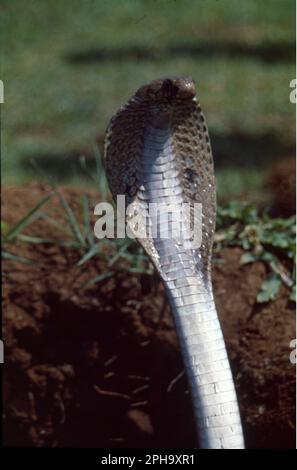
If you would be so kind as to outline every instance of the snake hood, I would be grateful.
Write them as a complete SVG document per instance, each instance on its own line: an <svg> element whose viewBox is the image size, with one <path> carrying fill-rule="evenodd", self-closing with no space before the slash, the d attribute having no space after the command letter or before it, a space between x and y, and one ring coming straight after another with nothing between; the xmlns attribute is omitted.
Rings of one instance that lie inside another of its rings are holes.
<svg viewBox="0 0 297 470"><path fill-rule="evenodd" d="M170 147L179 187L182 192L182 201L192 207L194 203L201 204L202 208L202 233L201 248L197 254L201 259L205 279L210 286L210 262L215 224L216 200L215 181L211 148L206 122L200 105L197 100L194 80L190 77L174 77L154 80L139 88L126 104L120 108L112 118L106 132L105 141L105 164L108 182L112 193L115 199L119 194L124 194L128 203L127 212L127 223L133 233L131 221L134 213L143 214L143 203L141 196L141 189L144 184L140 166L144 160L144 151L148 129L157 128L165 135ZM147 237L143 238L138 236L137 238L149 255L160 273L159 259L156 255L153 240ZM157 154L151 146L148 151L150 158L145 164L147 167L152 166ZM191 229L195 231L193 224L193 212L191 208ZM157 136L158 141L163 137Z"/></svg>

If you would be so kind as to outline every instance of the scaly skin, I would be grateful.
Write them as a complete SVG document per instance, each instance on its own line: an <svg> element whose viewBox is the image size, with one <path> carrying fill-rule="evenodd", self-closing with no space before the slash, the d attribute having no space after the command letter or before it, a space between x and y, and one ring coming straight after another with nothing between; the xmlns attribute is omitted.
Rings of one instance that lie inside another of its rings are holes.
<svg viewBox="0 0 297 470"><path fill-rule="evenodd" d="M121 193L127 196L127 224L154 263L164 283L174 318L191 390L201 448L244 448L239 410L231 372L221 328L212 294L211 269L211 255L215 225L216 206L213 161L205 119L195 97L196 93L194 82L189 78L172 78L161 80L156 80L140 88L128 102L112 119L106 133L105 146L105 159L108 181L114 197ZM202 227L189 225L187 216L181 211L183 203L190 203L192 208L194 202L202 204ZM182 229L181 234L166 231L169 206L172 215L168 230L175 230L177 222ZM201 245L194 244L194 236L199 228L202 229ZM148 211L149 203L156 203L161 216ZM139 217L137 226L135 222L135 214ZM146 231L146 238L138 229Z"/></svg>

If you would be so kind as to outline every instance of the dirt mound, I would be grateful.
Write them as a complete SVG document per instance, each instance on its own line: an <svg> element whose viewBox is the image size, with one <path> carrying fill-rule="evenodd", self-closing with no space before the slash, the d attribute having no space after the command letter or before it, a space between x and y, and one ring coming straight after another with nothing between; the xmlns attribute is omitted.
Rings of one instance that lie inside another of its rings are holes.
<svg viewBox="0 0 297 470"><path fill-rule="evenodd" d="M76 265L82 254L74 248L51 245L22 243L13 246L12 251L31 259L37 260L39 264L33 266L6 260L4 264L3 314L5 351L4 378L4 442L6 446L33 446L190 448L196 445L195 427L187 383L171 315L165 300L163 288L156 275L118 273L96 285L85 285L89 279L109 269L100 257L80 267ZM276 448L295 447L295 369L288 359L291 351L289 344L295 334L294 307L284 286L275 302L260 306L255 303L255 298L265 274L265 266L260 263L240 267L241 250L236 248L224 250L214 264L215 296L225 335L239 398L247 447L254 448ZM9 223L16 222L45 195L49 188L35 185L4 190L3 219ZM25 232L33 235L45 236L49 230L48 221L35 221ZM79 190L65 189L64 194L74 208L78 206L80 194ZM56 229L50 234L51 238L60 236Z"/></svg>
<svg viewBox="0 0 297 470"><path fill-rule="evenodd" d="M273 166L267 176L266 180L266 184L272 195L272 213L277 216L290 216L296 213L296 159L294 154L293 156L285 158Z"/></svg>

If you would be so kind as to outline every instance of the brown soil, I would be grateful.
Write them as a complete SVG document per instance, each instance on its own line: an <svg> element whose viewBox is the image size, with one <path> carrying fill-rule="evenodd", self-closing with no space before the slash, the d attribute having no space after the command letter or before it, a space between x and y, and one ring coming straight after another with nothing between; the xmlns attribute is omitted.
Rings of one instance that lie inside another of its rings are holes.
<svg viewBox="0 0 297 470"><path fill-rule="evenodd" d="M272 213L276 216L290 216L296 213L296 161L295 154L283 158L273 165L266 178L266 184L271 193L271 204Z"/></svg>
<svg viewBox="0 0 297 470"><path fill-rule="evenodd" d="M5 351L4 378L4 442L6 446L33 446L190 448L196 445L195 429L189 393L176 336L168 307L165 302L163 289L156 275L130 274L120 272L96 285L85 285L87 280L109 269L100 257L80 267L75 266L81 255L76 249L49 245L37 245L18 243L11 246L11 251L38 261L40 265L32 266L9 261L4 262L3 314ZM236 248L222 251L214 265L215 296L229 352L241 409L247 448L295 448L295 367L289 362L290 348L289 343L295 336L294 306L289 302L287 289L283 287L277 299L272 303L260 306L255 303L255 298L265 274L265 266L260 263L240 267L241 250ZM2 218L9 223L14 223L39 201L49 189L38 185L4 189ZM54 226L50 235L48 222L36 221L24 232L33 235L61 238ZM74 208L78 207L79 190L64 189L64 194ZM53 200L48 205L53 208L57 207L57 201Z"/></svg>

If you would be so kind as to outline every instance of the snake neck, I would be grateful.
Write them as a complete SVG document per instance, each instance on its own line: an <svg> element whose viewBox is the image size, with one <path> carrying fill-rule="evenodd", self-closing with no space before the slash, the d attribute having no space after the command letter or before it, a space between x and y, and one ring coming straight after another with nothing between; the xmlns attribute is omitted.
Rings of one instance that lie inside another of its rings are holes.
<svg viewBox="0 0 297 470"><path fill-rule="evenodd" d="M212 286L206 268L203 263L201 248L196 246L190 219L193 214L192 207L186 206L176 160L179 157L175 155L170 121L168 122L161 116L154 124L148 125L144 133L142 154L137 164L137 178L139 182L139 188L137 196L146 217L147 233L152 240L156 251L160 273L168 289L174 288L176 282L182 287L197 289L211 295ZM194 229L197 233L203 227L195 225ZM199 220L195 219L196 224L199 224Z"/></svg>
<svg viewBox="0 0 297 470"><path fill-rule="evenodd" d="M233 381L222 332L213 297L211 283L201 253L201 249L193 246L192 235L183 210L184 197L177 166L178 155L175 155L170 123L162 118L147 127L144 132L142 153L137 165L137 178L139 182L139 190L137 196L143 211L147 213L147 228L153 243L159 271L164 282L177 330L191 390L201 448L243 448L243 442L240 418ZM151 210L151 204L156 205L157 210ZM168 207L170 207L171 218L168 217Z"/></svg>

